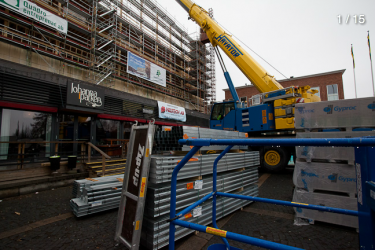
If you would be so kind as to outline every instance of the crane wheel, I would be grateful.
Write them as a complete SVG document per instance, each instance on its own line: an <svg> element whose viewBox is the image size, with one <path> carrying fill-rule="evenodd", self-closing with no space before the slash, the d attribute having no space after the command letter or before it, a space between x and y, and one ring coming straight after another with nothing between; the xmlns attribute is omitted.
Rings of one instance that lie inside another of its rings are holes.
<svg viewBox="0 0 375 250"><path fill-rule="evenodd" d="M288 163L290 158L290 154L287 150L283 148L273 147L265 147L262 151L261 156L262 161L261 162L263 168L265 169L269 172L274 172L272 173L280 172L285 169Z"/></svg>

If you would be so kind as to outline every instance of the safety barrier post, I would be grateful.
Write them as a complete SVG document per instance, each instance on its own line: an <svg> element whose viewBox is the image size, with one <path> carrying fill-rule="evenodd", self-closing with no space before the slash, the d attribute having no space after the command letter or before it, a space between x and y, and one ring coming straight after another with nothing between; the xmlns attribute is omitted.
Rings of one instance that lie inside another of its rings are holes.
<svg viewBox="0 0 375 250"><path fill-rule="evenodd" d="M172 173L171 184L171 189L170 210L170 224L169 228L170 232L169 237L169 248L170 250L174 249L175 241L175 225L173 219L175 219L176 213L176 193L177 179L177 175L180 169L188 162L190 158L194 156L194 154L198 152L201 147L202 146L194 146L177 165L174 169Z"/></svg>
<svg viewBox="0 0 375 250"><path fill-rule="evenodd" d="M375 183L375 147L356 147L355 150L356 174L357 178L357 191L358 209L359 229L359 233L360 249L363 250L374 249L375 245L375 192L370 189L370 185Z"/></svg>
<svg viewBox="0 0 375 250"><path fill-rule="evenodd" d="M213 190L214 196L213 194L212 211L212 223L215 228L219 229L216 222L216 204L217 194L216 196L217 190L217 165L224 155L232 149L233 145L229 145L215 160L213 166ZM221 237L227 248L228 249L230 249L230 246L227 240L223 237Z"/></svg>

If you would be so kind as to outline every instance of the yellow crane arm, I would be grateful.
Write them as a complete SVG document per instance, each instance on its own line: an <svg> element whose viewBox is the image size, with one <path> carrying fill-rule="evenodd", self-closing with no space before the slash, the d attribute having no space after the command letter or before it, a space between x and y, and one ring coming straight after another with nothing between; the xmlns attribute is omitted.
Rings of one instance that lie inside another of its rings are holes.
<svg viewBox="0 0 375 250"><path fill-rule="evenodd" d="M214 47L219 46L244 74L254 85L258 90L259 92L263 93L283 89L283 87L275 80L273 76L269 75L264 68L253 59L230 35L226 33L222 27L210 17L207 11L190 0L176 0L189 14L190 17L203 29L211 43Z"/></svg>

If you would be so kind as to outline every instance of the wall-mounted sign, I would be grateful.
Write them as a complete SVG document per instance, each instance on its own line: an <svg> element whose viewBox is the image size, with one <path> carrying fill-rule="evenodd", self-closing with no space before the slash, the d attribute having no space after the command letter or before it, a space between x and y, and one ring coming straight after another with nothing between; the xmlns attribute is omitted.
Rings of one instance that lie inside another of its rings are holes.
<svg viewBox="0 0 375 250"><path fill-rule="evenodd" d="M94 86L84 84L80 83L76 83L70 82L67 87L67 104L85 107L89 108L102 109L103 109L104 105L104 92L101 91L101 89Z"/></svg>
<svg viewBox="0 0 375 250"><path fill-rule="evenodd" d="M168 119L178 120L179 121L186 122L186 112L184 108L170 104L158 101L159 118Z"/></svg>
<svg viewBox="0 0 375 250"><path fill-rule="evenodd" d="M148 114L153 114L153 110L149 109L147 109L143 108L143 113Z"/></svg>
<svg viewBox="0 0 375 250"><path fill-rule="evenodd" d="M139 57L128 51L127 73L135 75L139 77L147 80L162 86L166 88L166 70L140 57Z"/></svg>
<svg viewBox="0 0 375 250"><path fill-rule="evenodd" d="M68 24L66 20L55 15L49 12L35 4L30 2L26 0L0 0L0 4L6 8L20 13L39 22L56 29L60 32L67 34Z"/></svg>

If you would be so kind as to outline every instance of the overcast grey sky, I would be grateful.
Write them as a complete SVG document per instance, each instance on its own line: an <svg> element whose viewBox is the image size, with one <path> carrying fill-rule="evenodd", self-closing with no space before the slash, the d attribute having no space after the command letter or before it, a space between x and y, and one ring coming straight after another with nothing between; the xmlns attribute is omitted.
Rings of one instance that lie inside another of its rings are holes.
<svg viewBox="0 0 375 250"><path fill-rule="evenodd" d="M356 67L357 97L367 97L373 95L369 54L367 42L367 30L370 30L370 39L373 50L372 57L375 62L375 0L369 0L230 0L195 0L195 3L206 9L213 8L215 20L271 64L283 74L288 77L292 76L296 77L344 69L346 70L343 76L345 99L354 98L354 78L350 48L353 43ZM198 26L192 21L187 19L188 15L174 0L156 0L164 8L192 33L198 31ZM222 52L227 67L235 86L242 86L249 81ZM228 88L221 69L217 61L216 66L217 92L217 101L225 99L222 89ZM255 55L250 50L240 43L271 75L275 75L276 79L285 79L278 73ZM364 24L354 23L353 15L364 15L366 21ZM342 16L341 24L338 23L338 15ZM348 24L345 23L348 15L351 15Z"/></svg>

